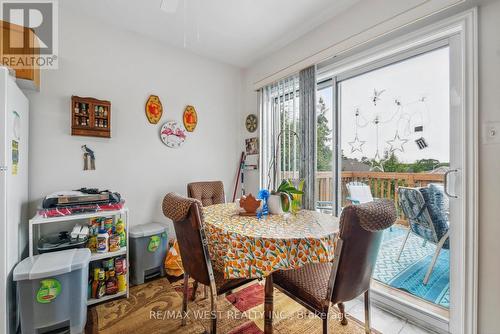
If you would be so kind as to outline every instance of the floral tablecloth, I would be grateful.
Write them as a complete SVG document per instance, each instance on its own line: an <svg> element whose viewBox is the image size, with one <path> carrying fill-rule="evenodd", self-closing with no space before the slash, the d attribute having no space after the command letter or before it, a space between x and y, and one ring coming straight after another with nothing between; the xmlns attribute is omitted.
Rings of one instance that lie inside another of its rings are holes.
<svg viewBox="0 0 500 334"><path fill-rule="evenodd" d="M334 250L338 229L338 219L329 215L303 210L296 214L270 215L263 218L238 216L239 209L235 203L208 206L203 208L206 234L208 238L210 254L213 262L217 269L224 272L226 278L262 278L279 269L290 269L302 266L307 263L332 261L334 254Z"/></svg>

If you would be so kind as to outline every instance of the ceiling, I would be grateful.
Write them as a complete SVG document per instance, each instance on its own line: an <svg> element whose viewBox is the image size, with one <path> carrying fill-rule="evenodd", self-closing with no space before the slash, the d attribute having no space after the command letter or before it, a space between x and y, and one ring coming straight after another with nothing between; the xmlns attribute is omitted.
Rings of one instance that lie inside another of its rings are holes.
<svg viewBox="0 0 500 334"><path fill-rule="evenodd" d="M267 54L284 46L350 7L360 0L210 0L180 0L175 13L168 13L160 9L161 0L64 0L59 2L62 8L91 16L123 29L136 32L177 47L185 48L197 54L241 67L246 67Z"/></svg>

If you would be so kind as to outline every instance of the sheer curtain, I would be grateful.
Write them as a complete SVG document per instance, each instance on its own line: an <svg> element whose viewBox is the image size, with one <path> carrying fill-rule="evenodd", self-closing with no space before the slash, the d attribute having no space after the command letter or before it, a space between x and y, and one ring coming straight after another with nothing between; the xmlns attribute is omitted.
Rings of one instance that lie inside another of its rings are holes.
<svg viewBox="0 0 500 334"><path fill-rule="evenodd" d="M272 190L277 188L283 178L296 179L299 177L300 160L300 142L298 138L299 129L299 76L295 75L279 81L263 88L259 92L260 120L261 120L260 135L260 187Z"/></svg>

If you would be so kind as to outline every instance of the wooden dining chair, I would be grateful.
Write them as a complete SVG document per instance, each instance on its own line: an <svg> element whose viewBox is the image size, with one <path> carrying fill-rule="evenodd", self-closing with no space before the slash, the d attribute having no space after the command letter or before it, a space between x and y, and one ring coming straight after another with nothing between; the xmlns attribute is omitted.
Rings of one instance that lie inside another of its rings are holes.
<svg viewBox="0 0 500 334"><path fill-rule="evenodd" d="M188 197L197 199L201 202L203 206L207 206L217 204L221 204L226 202L224 190L224 186L222 181L205 181L203 182L192 182L187 185L187 193Z"/></svg>
<svg viewBox="0 0 500 334"><path fill-rule="evenodd" d="M216 309L217 296L228 294L234 289L249 282L249 280L243 279L224 279L224 274L214 269L211 263L208 247L208 241L203 226L202 203L198 200L184 197L174 193L169 193L164 197L162 205L163 212L165 216L173 221L175 231L184 270L184 286L182 312L183 314L182 325L186 324L187 307L188 299L188 285L190 277L202 284L209 287L211 302L211 320L210 333L216 333L217 312Z"/></svg>
<svg viewBox="0 0 500 334"><path fill-rule="evenodd" d="M347 325L344 303L364 294L365 312L365 332L370 334L370 296L369 291L372 274L375 265L382 238L382 231L393 225L397 218L394 202L386 200L376 200L378 201L344 207L340 220L340 233L336 243L334 262L308 264L297 269L276 271L266 278L265 293L265 333L272 333L273 299L273 287L277 288L309 310L320 316L323 321L323 333L328 333L328 315L330 304L337 304L342 316L342 325Z"/></svg>
<svg viewBox="0 0 500 334"><path fill-rule="evenodd" d="M199 200L203 206L206 206L218 204L222 204L226 202L225 197L223 181L202 181L200 182L192 182L187 185L187 197L192 198ZM198 283L196 280L193 282L193 286L191 298L194 302L196 296L196 292L198 288ZM207 298L207 286L204 286L204 298Z"/></svg>

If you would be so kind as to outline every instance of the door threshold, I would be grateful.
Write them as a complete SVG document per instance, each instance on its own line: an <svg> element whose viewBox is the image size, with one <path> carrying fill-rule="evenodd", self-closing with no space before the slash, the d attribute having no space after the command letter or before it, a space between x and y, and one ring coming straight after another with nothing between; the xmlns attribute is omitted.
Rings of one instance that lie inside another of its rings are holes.
<svg viewBox="0 0 500 334"><path fill-rule="evenodd" d="M372 300L375 305L384 310L406 319L410 322L414 323L419 326L438 333L449 333L449 310L414 296L408 293L388 286L382 283L372 280L371 286Z"/></svg>

